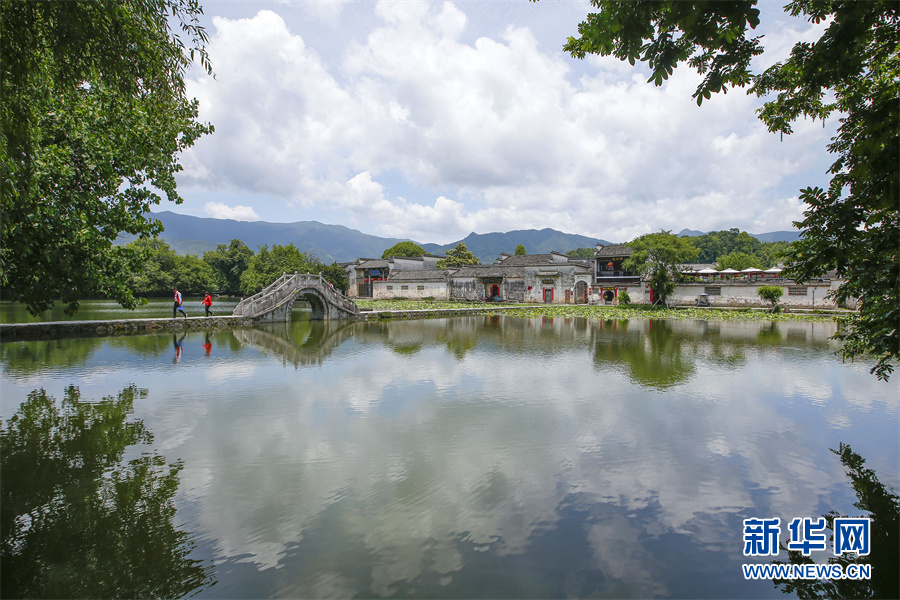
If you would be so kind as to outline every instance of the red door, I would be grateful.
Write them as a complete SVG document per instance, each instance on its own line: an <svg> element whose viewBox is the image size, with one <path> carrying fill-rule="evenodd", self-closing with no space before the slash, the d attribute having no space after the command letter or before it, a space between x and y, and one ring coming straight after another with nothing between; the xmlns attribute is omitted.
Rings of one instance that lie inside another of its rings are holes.
<svg viewBox="0 0 900 600"><path fill-rule="evenodd" d="M543 288L543 301L546 303L552 303L553 301L553 288Z"/></svg>

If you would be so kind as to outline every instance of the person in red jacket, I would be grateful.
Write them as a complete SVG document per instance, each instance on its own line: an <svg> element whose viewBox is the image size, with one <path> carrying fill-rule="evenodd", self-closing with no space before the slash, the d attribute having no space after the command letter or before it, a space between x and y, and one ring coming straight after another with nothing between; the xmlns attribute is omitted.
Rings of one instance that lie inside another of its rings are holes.
<svg viewBox="0 0 900 600"><path fill-rule="evenodd" d="M207 317L212 316L213 313L210 309L212 302L211 295L207 292L202 302L203 306L204 304L206 314L204 315Z"/></svg>

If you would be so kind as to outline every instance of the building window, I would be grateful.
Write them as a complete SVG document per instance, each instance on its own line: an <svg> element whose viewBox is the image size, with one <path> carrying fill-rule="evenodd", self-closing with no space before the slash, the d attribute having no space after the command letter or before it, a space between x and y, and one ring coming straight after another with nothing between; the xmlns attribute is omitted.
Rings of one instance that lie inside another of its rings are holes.
<svg viewBox="0 0 900 600"><path fill-rule="evenodd" d="M424 285L418 285L417 288L418 291L424 291L425 287Z"/></svg>
<svg viewBox="0 0 900 600"><path fill-rule="evenodd" d="M721 286L704 286L705 293L711 296L715 295L716 296L721 296Z"/></svg>
<svg viewBox="0 0 900 600"><path fill-rule="evenodd" d="M807 287L801 286L788 286L788 296L807 296Z"/></svg>
<svg viewBox="0 0 900 600"><path fill-rule="evenodd" d="M393 286L392 285L388 285L387 287L386 285L386 290L391 291L393 290Z"/></svg>
<svg viewBox="0 0 900 600"><path fill-rule="evenodd" d="M406 285L402 285L401 287L401 291L403 291L408 290L408 286Z"/></svg>

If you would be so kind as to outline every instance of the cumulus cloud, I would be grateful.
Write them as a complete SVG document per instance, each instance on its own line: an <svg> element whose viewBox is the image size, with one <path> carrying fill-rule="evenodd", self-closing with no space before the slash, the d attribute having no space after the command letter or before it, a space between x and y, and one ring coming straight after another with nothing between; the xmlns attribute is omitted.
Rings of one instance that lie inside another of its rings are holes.
<svg viewBox="0 0 900 600"><path fill-rule="evenodd" d="M185 182L194 189L217 189L276 199L299 211L329 210L349 224L377 234L445 242L475 231L549 227L621 241L654 229L712 229L728 227L786 229L799 216L795 187L788 192L778 188L792 177L820 168L828 130L801 127L785 142L768 133L753 113L761 102L739 90L715 97L698 108L690 97L700 77L685 67L660 88L647 83L644 73L612 59L591 58L576 74L565 54L543 47L532 28L509 26L493 37L466 38L469 5L385 1L377 3L365 34L347 42L338 60L327 61L276 13L265 9L248 19L215 18L209 53L216 58L217 78L190 80L190 92L200 99L201 117L215 123L216 133L201 140L186 158Z"/></svg>
<svg viewBox="0 0 900 600"><path fill-rule="evenodd" d="M240 221L253 221L260 220L260 218L252 207L239 205L231 207L219 202L207 202L205 206L205 211L208 216L219 219L230 219Z"/></svg>

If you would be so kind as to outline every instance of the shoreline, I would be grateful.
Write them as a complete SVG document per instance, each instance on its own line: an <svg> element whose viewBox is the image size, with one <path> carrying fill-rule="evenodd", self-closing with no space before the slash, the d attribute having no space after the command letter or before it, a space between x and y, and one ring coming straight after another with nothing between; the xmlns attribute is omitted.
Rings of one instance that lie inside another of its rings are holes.
<svg viewBox="0 0 900 600"><path fill-rule="evenodd" d="M421 303L403 303L411 306L389 308L382 306L363 307L359 316L348 320L382 321L397 319L404 320L479 315L498 316L502 315L523 318L547 317L601 319L643 319L780 321L838 321L843 316L850 316L855 311L798 309L773 314L762 308L726 308L673 307L666 309L652 309L616 306L592 305L521 305L435 306L420 308ZM48 340L77 337L98 337L175 332L227 330L253 327L259 323L246 317L228 315L205 317L125 319L15 323L0 324L0 343L20 341Z"/></svg>

